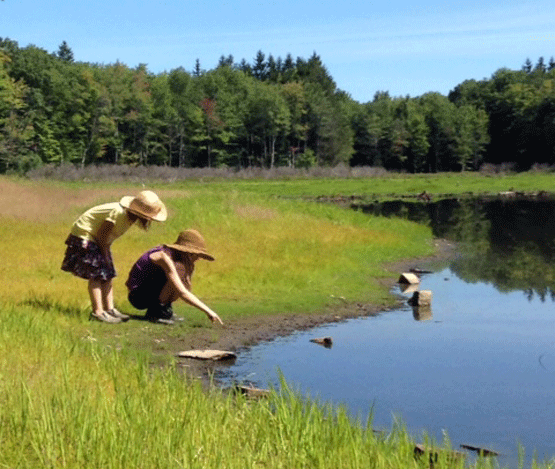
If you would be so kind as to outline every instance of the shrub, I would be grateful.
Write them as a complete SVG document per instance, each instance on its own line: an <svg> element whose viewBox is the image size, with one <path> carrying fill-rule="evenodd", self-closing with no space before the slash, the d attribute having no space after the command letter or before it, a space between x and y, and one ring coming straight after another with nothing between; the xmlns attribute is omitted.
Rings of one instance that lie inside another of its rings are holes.
<svg viewBox="0 0 555 469"><path fill-rule="evenodd" d="M197 180L205 178L236 179L281 179L304 178L363 178L383 176L388 172L382 168L364 167L351 168L346 165L340 164L334 167L320 167L316 166L295 168L287 167L277 167L270 169L253 167L239 170L226 167L218 168L178 168L162 166L102 165L90 165L83 168L68 163L59 165L49 164L31 169L26 172L26 176L31 179L52 179L66 181L111 181L116 182L123 181L137 183L144 183L148 181L171 182L186 180Z"/></svg>

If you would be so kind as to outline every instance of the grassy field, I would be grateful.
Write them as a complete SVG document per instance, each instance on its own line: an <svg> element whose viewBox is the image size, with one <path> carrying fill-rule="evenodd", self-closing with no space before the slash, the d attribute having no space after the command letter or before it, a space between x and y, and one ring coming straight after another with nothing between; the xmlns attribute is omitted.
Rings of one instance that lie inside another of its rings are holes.
<svg viewBox="0 0 555 469"><path fill-rule="evenodd" d="M237 190L273 196L278 195L286 197L353 196L368 199L379 197L416 195L425 191L436 196L468 194L494 194L512 190L525 192L542 191L552 191L554 187L555 177L552 173L542 172L518 173L497 174L497 175L477 173L407 174L392 174L381 177L359 178L306 178L237 180L233 182L233 187ZM229 181L222 181L206 179L214 187L229 187Z"/></svg>
<svg viewBox="0 0 555 469"><path fill-rule="evenodd" d="M125 324L125 329L88 321L89 306L85 282L59 270L64 250L63 242L74 219L87 207L135 193L143 187L129 184L35 182L0 177L0 246L4 255L0 273L0 468L107 468L246 468L368 468L429 467L426 458L414 459L413 444L400 424L384 435L373 433L370 422L351 422L343 410L300 398L285 387L266 400L254 402L216 390L205 392L199 384L177 372L170 356L166 367L152 367L151 350L137 348L131 336L147 336L152 330L138 322ZM342 297L347 301L387 304L393 300L378 280L395 278L383 265L398 260L434 253L430 229L405 221L369 216L330 205L303 201L300 196L411 193L430 193L549 190L553 177L527 175L493 178L444 175L433 177L399 177L367 180L197 181L150 185L168 205L169 220L145 233L134 227L112 246L119 275L115 281L116 301L121 310L130 312L123 285L129 268L141 252L160 243L173 242L180 230L192 227L201 230L216 261L199 263L193 281L195 293L216 310L225 322L258 315L318 313ZM176 312L187 317L186 324L168 334L191 334L212 327L202 314L180 304ZM441 454L435 468L461 466Z"/></svg>

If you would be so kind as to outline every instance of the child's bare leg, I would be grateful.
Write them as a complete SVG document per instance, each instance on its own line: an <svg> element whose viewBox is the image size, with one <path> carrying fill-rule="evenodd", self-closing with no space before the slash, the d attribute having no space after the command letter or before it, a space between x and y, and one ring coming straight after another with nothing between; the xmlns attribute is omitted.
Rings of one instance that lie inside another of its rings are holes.
<svg viewBox="0 0 555 469"><path fill-rule="evenodd" d="M104 311L110 311L114 308L114 304L113 285L112 279L107 280L101 283L102 299Z"/></svg>
<svg viewBox="0 0 555 469"><path fill-rule="evenodd" d="M165 304L172 303L179 298L179 293L172 285L168 280L162 289L158 299L161 304Z"/></svg>
<svg viewBox="0 0 555 469"><path fill-rule="evenodd" d="M94 279L90 279L88 283L88 289L92 307L94 314L101 315L103 311L103 295L101 286L102 282L98 280Z"/></svg>

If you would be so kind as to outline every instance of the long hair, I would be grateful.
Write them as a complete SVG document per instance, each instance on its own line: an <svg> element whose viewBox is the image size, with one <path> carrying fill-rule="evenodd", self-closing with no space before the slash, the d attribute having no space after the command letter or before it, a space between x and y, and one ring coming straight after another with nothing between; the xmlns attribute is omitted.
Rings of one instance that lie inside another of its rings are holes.
<svg viewBox="0 0 555 469"><path fill-rule="evenodd" d="M190 254L176 249L169 248L170 255L176 267L178 274L182 281L184 285L188 290L192 290L192 277L194 270L194 263L191 259Z"/></svg>

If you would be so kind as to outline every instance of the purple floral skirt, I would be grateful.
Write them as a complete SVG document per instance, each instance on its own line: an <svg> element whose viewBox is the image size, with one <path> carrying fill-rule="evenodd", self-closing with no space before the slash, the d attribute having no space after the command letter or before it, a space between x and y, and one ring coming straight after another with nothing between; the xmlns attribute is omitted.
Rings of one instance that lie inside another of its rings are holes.
<svg viewBox="0 0 555 469"><path fill-rule="evenodd" d="M83 239L70 234L65 242L67 246L61 269L64 271L72 273L78 277L88 280L95 280L106 281L115 277L116 273L110 251L107 258L103 255L101 250L97 244Z"/></svg>

